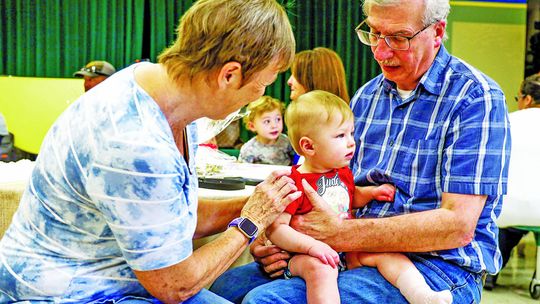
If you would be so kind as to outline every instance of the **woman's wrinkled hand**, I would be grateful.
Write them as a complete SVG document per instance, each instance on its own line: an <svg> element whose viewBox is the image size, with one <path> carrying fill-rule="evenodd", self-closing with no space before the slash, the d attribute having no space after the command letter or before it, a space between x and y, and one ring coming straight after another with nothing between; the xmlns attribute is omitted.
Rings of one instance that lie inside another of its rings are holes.
<svg viewBox="0 0 540 304"><path fill-rule="evenodd" d="M273 222L284 210L290 203L300 197L301 193L295 185L293 180L288 177L290 170L273 171L264 181L257 185L254 191L241 211L241 216L249 219L256 224L260 233Z"/></svg>

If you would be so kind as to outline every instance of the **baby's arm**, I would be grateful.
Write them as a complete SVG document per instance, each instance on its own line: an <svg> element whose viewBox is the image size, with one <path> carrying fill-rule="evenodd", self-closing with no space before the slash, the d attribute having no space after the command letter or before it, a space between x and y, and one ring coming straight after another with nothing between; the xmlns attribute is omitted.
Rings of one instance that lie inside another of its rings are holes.
<svg viewBox="0 0 540 304"><path fill-rule="evenodd" d="M378 186L356 186L355 189L353 201L353 208L359 208L364 206L372 200L389 201L394 201L395 187L390 184L383 184Z"/></svg>
<svg viewBox="0 0 540 304"><path fill-rule="evenodd" d="M335 268L339 261L339 257L336 251L331 248L330 246L307 235L300 233L289 226L290 221L292 216L285 212L278 217L274 223L267 228L266 235L271 242L284 250L292 252L307 254L311 256L319 259L322 263L327 264Z"/></svg>

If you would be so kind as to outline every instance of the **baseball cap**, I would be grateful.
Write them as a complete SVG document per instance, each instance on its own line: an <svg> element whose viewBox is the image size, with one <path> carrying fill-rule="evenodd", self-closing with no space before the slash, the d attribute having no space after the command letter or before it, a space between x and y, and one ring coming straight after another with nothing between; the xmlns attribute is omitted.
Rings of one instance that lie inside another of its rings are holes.
<svg viewBox="0 0 540 304"><path fill-rule="evenodd" d="M104 61L90 61L86 66L82 68L78 71L73 74L74 77L80 77L87 76L92 77L101 76L109 76L116 72L116 70L113 65L108 62Z"/></svg>

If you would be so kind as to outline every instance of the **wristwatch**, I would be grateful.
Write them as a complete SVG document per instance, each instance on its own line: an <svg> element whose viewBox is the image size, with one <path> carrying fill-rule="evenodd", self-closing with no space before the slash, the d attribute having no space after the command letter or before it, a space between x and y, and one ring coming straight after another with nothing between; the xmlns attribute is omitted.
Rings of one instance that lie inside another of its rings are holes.
<svg viewBox="0 0 540 304"><path fill-rule="evenodd" d="M229 223L228 227L237 227L249 240L249 244L250 244L257 238L258 232L258 227L250 220L248 218L238 217L233 220Z"/></svg>

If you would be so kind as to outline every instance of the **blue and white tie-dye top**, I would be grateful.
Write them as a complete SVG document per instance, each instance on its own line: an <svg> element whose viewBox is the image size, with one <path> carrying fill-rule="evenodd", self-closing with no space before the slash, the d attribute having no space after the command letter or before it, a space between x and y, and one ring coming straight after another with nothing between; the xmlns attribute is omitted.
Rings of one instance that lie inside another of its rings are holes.
<svg viewBox="0 0 540 304"><path fill-rule="evenodd" d="M197 179L195 173L193 144L189 149L189 165L177 148L167 120L154 100L136 84L133 73L138 64L122 70L82 96L67 109L52 126L43 142L31 179L10 227L0 242L0 303L18 300L51 300L57 302L86 302L132 295L149 296L133 275L132 269L144 271L157 269L177 264L192 254L192 239L196 225L197 193ZM196 130L193 124L187 127L189 143L196 143Z"/></svg>

